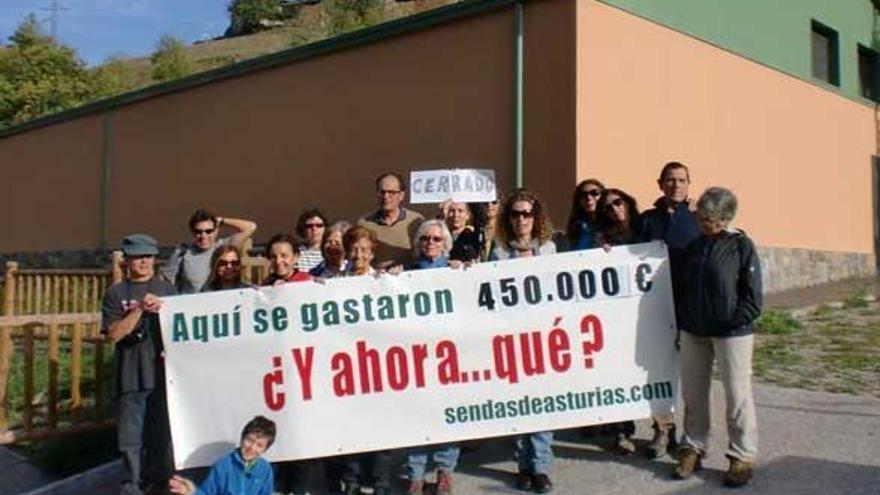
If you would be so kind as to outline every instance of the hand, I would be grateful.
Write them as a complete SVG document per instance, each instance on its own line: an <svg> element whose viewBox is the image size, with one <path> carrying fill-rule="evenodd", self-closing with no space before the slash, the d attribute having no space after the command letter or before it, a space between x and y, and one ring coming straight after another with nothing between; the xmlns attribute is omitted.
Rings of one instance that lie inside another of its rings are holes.
<svg viewBox="0 0 880 495"><path fill-rule="evenodd" d="M607 243L603 243L601 247L606 253L610 252L612 247L611 245Z"/></svg>
<svg viewBox="0 0 880 495"><path fill-rule="evenodd" d="M190 495L194 493L196 488L193 482L187 479L177 475L174 475L169 481L169 491L174 494L181 495Z"/></svg>
<svg viewBox="0 0 880 495"><path fill-rule="evenodd" d="M151 293L147 293L144 297L142 306L144 311L156 313L160 310L162 304L162 300L155 295Z"/></svg>
<svg viewBox="0 0 880 495"><path fill-rule="evenodd" d="M389 268L385 271L389 274L397 276L398 275L403 272L403 267L400 263Z"/></svg>
<svg viewBox="0 0 880 495"><path fill-rule="evenodd" d="M278 279L280 280L276 280L273 284L273 286L277 287L286 284L286 281L283 279Z"/></svg>
<svg viewBox="0 0 880 495"><path fill-rule="evenodd" d="M465 265L459 260L449 260L448 264L450 268L454 269L458 269Z"/></svg>

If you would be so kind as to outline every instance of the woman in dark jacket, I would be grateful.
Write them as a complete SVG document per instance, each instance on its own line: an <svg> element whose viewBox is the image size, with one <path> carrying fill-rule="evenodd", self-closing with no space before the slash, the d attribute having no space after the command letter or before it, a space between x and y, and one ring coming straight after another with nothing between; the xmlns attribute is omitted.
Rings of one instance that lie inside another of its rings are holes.
<svg viewBox="0 0 880 495"><path fill-rule="evenodd" d="M707 448L710 422L710 399L713 361L717 362L726 397L727 409L728 448L726 454L731 462L723 483L734 488L745 485L753 477L757 447L757 422L751 386L753 339L753 323L760 314L762 304L760 263L753 243L743 231L729 229L729 224L736 214L737 199L729 189L714 187L705 191L697 203L697 215L702 235L688 245L680 267L681 296L677 302L681 322L681 378L684 403L684 433L674 475L681 479L688 478L699 466Z"/></svg>
<svg viewBox="0 0 880 495"><path fill-rule="evenodd" d="M609 188L604 190L599 200L597 208L600 229L596 234L594 242L595 246L600 246L607 251L613 246L633 244L640 242L639 233L640 219L638 207L635 199L620 189ZM631 438L635 432L635 422L630 420L606 425L605 429L616 436L615 448L621 455L630 455L636 452L636 447Z"/></svg>
<svg viewBox="0 0 880 495"><path fill-rule="evenodd" d="M589 249L594 247L595 236L599 227L599 202L605 187L599 180L590 178L580 182L576 187L572 196L571 205L566 231L568 246L570 251Z"/></svg>

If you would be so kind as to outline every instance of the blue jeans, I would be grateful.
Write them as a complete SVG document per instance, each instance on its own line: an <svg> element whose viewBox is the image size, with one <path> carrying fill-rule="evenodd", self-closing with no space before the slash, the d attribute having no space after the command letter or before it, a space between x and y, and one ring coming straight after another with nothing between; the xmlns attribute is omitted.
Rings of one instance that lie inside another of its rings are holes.
<svg viewBox="0 0 880 495"><path fill-rule="evenodd" d="M520 472L526 472L536 474L549 474L551 462L553 458L553 454L551 446L553 436L553 432L538 432L517 436L516 443L515 457L518 463L518 468Z"/></svg>
<svg viewBox="0 0 880 495"><path fill-rule="evenodd" d="M145 482L145 478L163 485L173 472L173 457L166 410L164 389L122 393L118 396L117 434L118 448L122 456L124 471L123 485L137 487Z"/></svg>
<svg viewBox="0 0 880 495"><path fill-rule="evenodd" d="M460 452L459 444L455 443L447 443L414 447L408 450L406 466L408 476L410 480L423 480L430 455L438 468L443 468L453 471L457 464Z"/></svg>

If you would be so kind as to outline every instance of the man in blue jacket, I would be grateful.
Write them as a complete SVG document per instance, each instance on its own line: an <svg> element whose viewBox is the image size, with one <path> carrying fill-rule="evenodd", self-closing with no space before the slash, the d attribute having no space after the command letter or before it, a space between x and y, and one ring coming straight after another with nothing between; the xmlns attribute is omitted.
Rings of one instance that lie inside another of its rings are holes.
<svg viewBox="0 0 880 495"><path fill-rule="evenodd" d="M688 192L691 181L688 168L680 162L669 162L662 169L657 182L663 196L656 200L652 209L646 211L642 214L641 237L643 241L662 240L666 242L669 253L672 277L673 295L677 301L680 297L680 282L676 278L677 268L681 263L688 244L700 236L700 232L695 215L691 208ZM676 435L673 415L653 417L654 436L647 450L648 457L655 458L662 456L676 445ZM676 315L679 322L681 316Z"/></svg>

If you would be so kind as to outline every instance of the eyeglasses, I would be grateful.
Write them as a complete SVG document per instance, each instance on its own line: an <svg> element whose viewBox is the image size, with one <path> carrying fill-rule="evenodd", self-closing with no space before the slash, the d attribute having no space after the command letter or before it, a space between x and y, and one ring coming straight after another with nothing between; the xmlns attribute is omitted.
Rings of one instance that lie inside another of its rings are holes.
<svg viewBox="0 0 880 495"><path fill-rule="evenodd" d="M606 203L605 208L606 210L610 210L615 207L619 207L623 205L624 205L624 200L620 198L616 198Z"/></svg>
<svg viewBox="0 0 880 495"><path fill-rule="evenodd" d="M519 218L526 219L532 219L534 214L532 210L511 210L509 214L510 218L513 219Z"/></svg>
<svg viewBox="0 0 880 495"><path fill-rule="evenodd" d="M584 199L590 197L597 198L601 196L601 189L590 189L588 190L582 190L578 191L577 195L578 199Z"/></svg>
<svg viewBox="0 0 880 495"><path fill-rule="evenodd" d="M323 223L307 223L305 224L304 225L305 229L317 229L324 228L325 224Z"/></svg>
<svg viewBox="0 0 880 495"><path fill-rule="evenodd" d="M217 266L221 268L226 267L238 268L241 264L240 260L220 260L217 262Z"/></svg>
<svg viewBox="0 0 880 495"><path fill-rule="evenodd" d="M422 242L432 242L439 243L443 241L443 237L437 236L430 236L425 235L418 238Z"/></svg>
<svg viewBox="0 0 880 495"><path fill-rule="evenodd" d="M200 235L210 235L214 233L216 229L214 228L210 228L212 229L193 229L192 231L193 235L197 236Z"/></svg>
<svg viewBox="0 0 880 495"><path fill-rule="evenodd" d="M380 190L376 192L378 193L377 194L381 196L390 195L394 195L398 194L402 192L401 190Z"/></svg>
<svg viewBox="0 0 880 495"><path fill-rule="evenodd" d="M140 260L150 258L155 258L155 255L133 255L127 256L127 259L134 261L135 260Z"/></svg>

